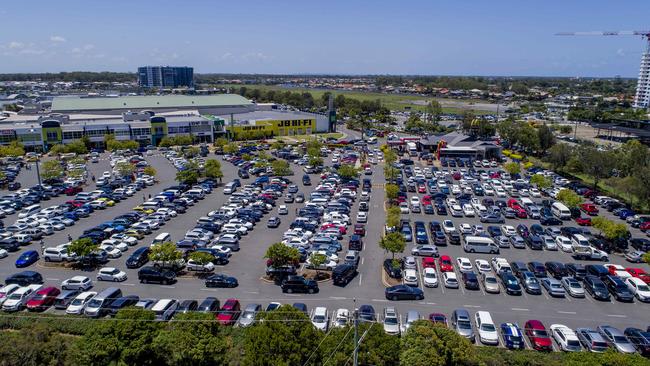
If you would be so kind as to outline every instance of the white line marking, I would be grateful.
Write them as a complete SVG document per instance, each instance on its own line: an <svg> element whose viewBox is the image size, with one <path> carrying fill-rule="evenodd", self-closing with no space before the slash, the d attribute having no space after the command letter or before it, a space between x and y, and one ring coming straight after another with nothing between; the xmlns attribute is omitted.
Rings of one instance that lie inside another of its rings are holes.
<svg viewBox="0 0 650 366"><path fill-rule="evenodd" d="M627 318L627 316L626 315L616 314L607 314L606 316L610 317L623 318Z"/></svg>
<svg viewBox="0 0 650 366"><path fill-rule="evenodd" d="M348 298L344 297L340 297L330 296L329 298L333 300L345 300Z"/></svg>
<svg viewBox="0 0 650 366"><path fill-rule="evenodd" d="M51 281L58 281L61 279L55 278L46 278L46 280Z"/></svg>
<svg viewBox="0 0 650 366"><path fill-rule="evenodd" d="M362 257L361 260L360 264L361 263L362 266L364 263L364 261L365 257Z"/></svg>
<svg viewBox="0 0 650 366"><path fill-rule="evenodd" d="M529 311L529 309L523 308L511 308L512 311Z"/></svg>
<svg viewBox="0 0 650 366"><path fill-rule="evenodd" d="M164 288L173 289L177 287L173 286L160 286L162 288Z"/></svg>
<svg viewBox="0 0 650 366"><path fill-rule="evenodd" d="M436 303L430 302L425 303L428 305L436 305Z"/></svg>
<svg viewBox="0 0 650 366"><path fill-rule="evenodd" d="M388 302L388 300L384 299L371 299L372 302Z"/></svg>
<svg viewBox="0 0 650 366"><path fill-rule="evenodd" d="M135 286L135 284L128 283L124 283L121 285L130 286Z"/></svg>
<svg viewBox="0 0 650 366"><path fill-rule="evenodd" d="M217 289L207 288L202 288L199 290L204 291L215 292L219 291Z"/></svg>
<svg viewBox="0 0 650 366"><path fill-rule="evenodd" d="M565 314L571 314L575 315L576 313L577 312L562 311L557 311L558 313Z"/></svg>
<svg viewBox="0 0 650 366"><path fill-rule="evenodd" d="M482 306L478 305L463 305L463 307L475 308L479 308Z"/></svg>
<svg viewBox="0 0 650 366"><path fill-rule="evenodd" d="M360 274L359 277L359 286L361 286L363 277L363 274Z"/></svg>

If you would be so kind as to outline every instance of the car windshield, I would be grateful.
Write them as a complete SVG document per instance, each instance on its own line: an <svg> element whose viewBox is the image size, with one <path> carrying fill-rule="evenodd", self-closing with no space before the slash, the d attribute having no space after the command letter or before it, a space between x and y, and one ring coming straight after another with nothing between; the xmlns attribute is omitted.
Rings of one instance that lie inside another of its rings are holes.
<svg viewBox="0 0 650 366"><path fill-rule="evenodd" d="M650 291L650 287L648 286L643 284L639 284L638 286L637 284L637 291Z"/></svg>
<svg viewBox="0 0 650 366"><path fill-rule="evenodd" d="M101 301L96 299L92 299L88 304L88 307L91 308L99 307L101 305Z"/></svg>
<svg viewBox="0 0 650 366"><path fill-rule="evenodd" d="M575 340L569 340L568 339L567 344L570 347L574 347L579 348L580 346L580 345L579 341Z"/></svg>
<svg viewBox="0 0 650 366"><path fill-rule="evenodd" d="M471 323L468 321L458 321L458 328L461 329L471 329Z"/></svg>
<svg viewBox="0 0 650 366"><path fill-rule="evenodd" d="M253 311L249 312L244 312L242 316L243 318L247 319L251 319L255 317L255 312L251 312ZM316 320L316 317L313 319Z"/></svg>
<svg viewBox="0 0 650 366"><path fill-rule="evenodd" d="M492 277L486 277L485 282L487 283L496 284L497 282L496 278Z"/></svg>
<svg viewBox="0 0 650 366"><path fill-rule="evenodd" d="M481 330L490 332L494 332L495 330L495 326L493 324L487 323L485 323L481 325Z"/></svg>
<svg viewBox="0 0 650 366"><path fill-rule="evenodd" d="M622 336L613 336L614 342L624 344L629 342L626 337Z"/></svg>
<svg viewBox="0 0 650 366"><path fill-rule="evenodd" d="M71 305L76 306L82 305L83 304L85 299L81 298L75 298L71 303Z"/></svg>
<svg viewBox="0 0 650 366"><path fill-rule="evenodd" d="M398 324L397 318L395 317L386 317L384 321L385 324L394 325Z"/></svg>
<svg viewBox="0 0 650 366"><path fill-rule="evenodd" d="M514 279L508 279L507 282L508 285L516 286L518 284L516 280Z"/></svg>
<svg viewBox="0 0 650 366"><path fill-rule="evenodd" d="M435 272L430 271L426 271L428 272L425 272L425 278L436 278L436 276Z"/></svg>
<svg viewBox="0 0 650 366"><path fill-rule="evenodd" d="M37 294L31 299L36 300L41 300L47 297L46 296L45 294Z"/></svg>
<svg viewBox="0 0 650 366"><path fill-rule="evenodd" d="M577 289L581 288L581 285L576 281L569 281L569 284L571 288L575 288Z"/></svg>
<svg viewBox="0 0 650 366"><path fill-rule="evenodd" d="M548 337L548 332L547 334L546 330L534 330L533 333L536 337Z"/></svg>
<svg viewBox="0 0 650 366"><path fill-rule="evenodd" d="M10 295L9 295L7 299L12 300L19 300L21 299L21 295L15 292Z"/></svg>

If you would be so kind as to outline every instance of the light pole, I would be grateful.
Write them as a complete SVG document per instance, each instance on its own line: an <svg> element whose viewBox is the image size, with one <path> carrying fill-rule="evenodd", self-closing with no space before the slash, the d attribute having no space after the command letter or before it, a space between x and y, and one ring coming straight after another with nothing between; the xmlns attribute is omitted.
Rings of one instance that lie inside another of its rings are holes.
<svg viewBox="0 0 650 366"><path fill-rule="evenodd" d="M353 299L354 307L354 311L353 315L354 319L354 343L353 360L353 364L354 366L358 366L358 310L356 306L356 299L357 298Z"/></svg>
<svg viewBox="0 0 650 366"><path fill-rule="evenodd" d="M39 165L39 161L38 158L35 162L36 169L38 182L39 188L41 185L41 179Z"/></svg>

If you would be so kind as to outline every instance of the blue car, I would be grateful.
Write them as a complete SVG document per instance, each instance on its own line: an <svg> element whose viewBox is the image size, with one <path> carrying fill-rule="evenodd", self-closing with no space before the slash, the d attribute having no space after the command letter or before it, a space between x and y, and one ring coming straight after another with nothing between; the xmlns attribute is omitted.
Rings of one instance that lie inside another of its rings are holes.
<svg viewBox="0 0 650 366"><path fill-rule="evenodd" d="M34 263L38 261L39 257L39 255L37 251L33 250L23 252L16 260L15 265L18 268L22 268L27 267Z"/></svg>
<svg viewBox="0 0 650 366"><path fill-rule="evenodd" d="M524 349L525 345L521 330L516 323L501 323L501 331L503 342L505 347L509 349Z"/></svg>

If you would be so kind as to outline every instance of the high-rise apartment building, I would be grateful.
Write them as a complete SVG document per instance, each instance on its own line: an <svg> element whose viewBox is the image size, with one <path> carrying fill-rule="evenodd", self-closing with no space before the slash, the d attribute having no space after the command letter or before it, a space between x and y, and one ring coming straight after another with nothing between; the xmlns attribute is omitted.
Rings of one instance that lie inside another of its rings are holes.
<svg viewBox="0 0 650 366"><path fill-rule="evenodd" d="M645 49L647 50L643 53L639 73L638 80L634 102L634 106L637 108L644 108L646 109L650 107L650 49Z"/></svg>
<svg viewBox="0 0 650 366"><path fill-rule="evenodd" d="M176 88L182 86L189 87L193 87L193 67L152 66L138 67L138 82L140 87L151 88Z"/></svg>

